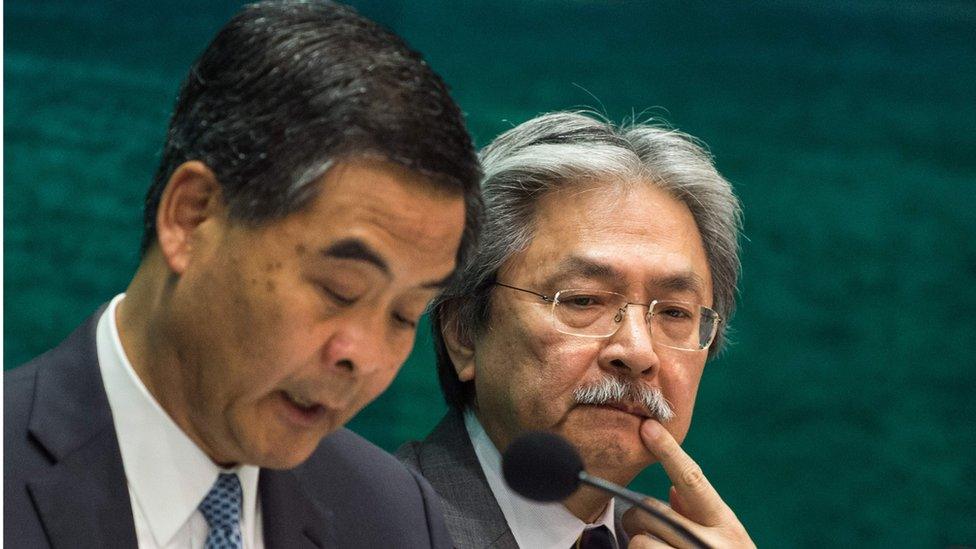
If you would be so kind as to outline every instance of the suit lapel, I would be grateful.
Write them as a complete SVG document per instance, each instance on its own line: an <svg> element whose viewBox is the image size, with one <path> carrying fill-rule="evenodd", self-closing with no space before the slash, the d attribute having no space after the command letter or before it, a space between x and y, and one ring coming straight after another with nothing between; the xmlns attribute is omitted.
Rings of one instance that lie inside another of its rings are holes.
<svg viewBox="0 0 976 549"><path fill-rule="evenodd" d="M136 539L126 479L111 413L98 366L95 333L98 320L104 311L103 306L52 352L50 366L38 369L34 400L28 428L31 437L48 452L54 462L49 472L27 483L29 492L53 547L136 547Z"/></svg>
<svg viewBox="0 0 976 549"><path fill-rule="evenodd" d="M417 461L417 467L442 498L445 517L449 529L459 548L486 547L496 549L517 549L518 545L490 488L464 425L463 416L451 410L427 438L412 449ZM614 524L618 547L626 547L630 538L623 529L621 517L630 505L620 500L615 500ZM493 540L487 544L477 542L485 539Z"/></svg>
<svg viewBox="0 0 976 549"><path fill-rule="evenodd" d="M462 548L472 547L517 548L517 544L483 472L460 414L452 410L417 448L418 467L423 475L441 496L446 523L457 545ZM486 546L482 540L492 540Z"/></svg>
<svg viewBox="0 0 976 549"><path fill-rule="evenodd" d="M259 478L259 490L265 545L267 549L280 549L338 547L333 527L334 521L330 512L319 505L308 495L294 470L278 470L262 469Z"/></svg>
<svg viewBox="0 0 976 549"><path fill-rule="evenodd" d="M114 429L107 429L89 441L84 448L75 451L55 466L50 474L28 483L28 488L42 522L53 547L137 547L129 495L121 460L106 459L107 455L119 451Z"/></svg>

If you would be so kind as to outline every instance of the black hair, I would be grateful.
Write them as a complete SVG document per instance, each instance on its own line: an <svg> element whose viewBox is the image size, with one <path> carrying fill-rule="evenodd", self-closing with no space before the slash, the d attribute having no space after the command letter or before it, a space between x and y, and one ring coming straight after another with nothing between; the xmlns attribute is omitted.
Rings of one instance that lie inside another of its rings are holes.
<svg viewBox="0 0 976 549"><path fill-rule="evenodd" d="M169 127L161 161L145 201L142 255L156 243L156 214L163 191L176 168L185 162L199 159L215 173L231 219L256 226L297 212L317 195L319 179L333 162L356 156L377 156L427 176L433 184L465 198L466 220L458 266L474 247L481 214L478 161L460 111L441 78L398 37L344 5L326 1L304 2L258 2L242 9L220 31L192 67L180 89Z"/></svg>

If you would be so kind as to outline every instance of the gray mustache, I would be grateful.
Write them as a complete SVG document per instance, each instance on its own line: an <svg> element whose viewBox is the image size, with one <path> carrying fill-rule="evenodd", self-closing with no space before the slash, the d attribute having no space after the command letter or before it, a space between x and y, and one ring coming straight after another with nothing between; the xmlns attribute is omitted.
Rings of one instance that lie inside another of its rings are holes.
<svg viewBox="0 0 976 549"><path fill-rule="evenodd" d="M660 389L611 376L606 376L598 382L579 387L574 392L575 403L588 405L623 404L633 404L641 407L647 412L649 416L663 423L672 419L676 415Z"/></svg>

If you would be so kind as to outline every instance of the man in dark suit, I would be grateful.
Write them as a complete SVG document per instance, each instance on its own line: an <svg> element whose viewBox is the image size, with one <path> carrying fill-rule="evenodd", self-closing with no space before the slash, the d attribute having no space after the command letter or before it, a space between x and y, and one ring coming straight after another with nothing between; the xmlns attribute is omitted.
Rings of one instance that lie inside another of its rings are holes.
<svg viewBox="0 0 976 549"><path fill-rule="evenodd" d="M472 247L480 205L478 164L459 111L439 77L398 38L345 7L325 2L280 2L247 6L219 32L182 84L157 175L146 197L141 264L127 289L93 315L58 347L6 375L4 386L4 542L7 547L448 547L451 543L430 486L382 451L341 427L388 386L410 350L419 316Z"/></svg>
<svg viewBox="0 0 976 549"><path fill-rule="evenodd" d="M733 304L738 269L739 205L730 185L715 169L709 156L689 135L644 123L621 127L578 113L555 113L534 118L502 134L482 152L485 228L479 251L434 305L432 314L441 384L451 411L425 440L404 445L396 455L422 472L443 499L448 526L459 548L582 548L685 546L684 541L662 523L632 509L626 512L606 494L585 486L560 503L537 503L521 497L506 486L501 473L501 453L521 434L534 430L556 431L577 448L589 473L625 485L651 463L659 460L673 481L671 505L652 503L715 547L748 547L752 543L743 527L678 444L689 429L697 388L706 360L718 351Z"/></svg>

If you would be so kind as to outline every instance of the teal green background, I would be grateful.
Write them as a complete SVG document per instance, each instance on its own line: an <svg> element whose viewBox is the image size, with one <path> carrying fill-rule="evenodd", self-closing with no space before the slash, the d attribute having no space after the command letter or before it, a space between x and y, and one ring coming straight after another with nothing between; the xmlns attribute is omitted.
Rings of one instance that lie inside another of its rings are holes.
<svg viewBox="0 0 976 549"><path fill-rule="evenodd" d="M590 106L617 120L647 110L706 141L743 201L745 217L741 298L728 351L705 370L692 431L684 444L762 547L976 545L976 417L973 345L976 335L976 7L970 2L680 3L561 1L361 1L354 4L408 39L450 83L480 147L507 128L543 111ZM138 262L141 201L156 165L178 82L217 28L236 10L237 2L18 1L4 2L4 75L4 366L9 369L54 345L96 308L125 287ZM411 358L390 390L355 419L351 427L387 449L424 435L445 410L437 387L426 325ZM667 482L655 465L631 486L665 498Z"/></svg>

